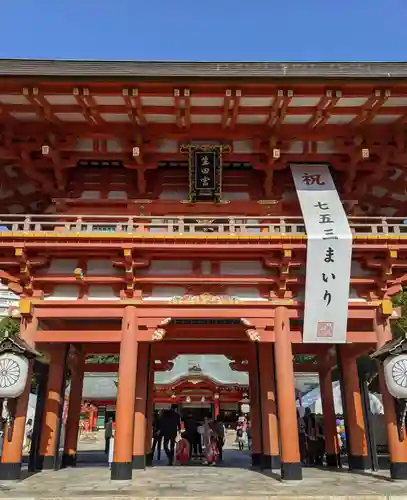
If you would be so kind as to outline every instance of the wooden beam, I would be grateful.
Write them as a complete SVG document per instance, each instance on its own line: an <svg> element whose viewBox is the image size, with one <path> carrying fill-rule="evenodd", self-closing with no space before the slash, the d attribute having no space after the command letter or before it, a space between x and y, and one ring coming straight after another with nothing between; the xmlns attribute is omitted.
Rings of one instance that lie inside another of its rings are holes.
<svg viewBox="0 0 407 500"><path fill-rule="evenodd" d="M318 373L320 366L318 363L293 363L293 366L294 372L299 373Z"/></svg>
<svg viewBox="0 0 407 500"><path fill-rule="evenodd" d="M390 115L394 113L396 114L400 114L400 110L398 113L395 113L395 109L391 108L381 109L383 105L391 94L390 90L384 90L378 89L374 91L374 92L358 112L358 115L352 120L351 125L355 126L359 126L364 123L368 123L370 121L376 116L381 114L381 113Z"/></svg>
<svg viewBox="0 0 407 500"><path fill-rule="evenodd" d="M269 128L277 127L283 122L288 108L294 94L292 90L287 90L281 89L278 90L273 103L271 107L268 111L268 118L266 123ZM259 113L259 111L256 112Z"/></svg>
<svg viewBox="0 0 407 500"><path fill-rule="evenodd" d="M141 127L147 126L147 122L143 112L143 108L140 96L137 88L128 89L130 88L126 88L122 90L122 95L125 102L128 114L132 122L136 124Z"/></svg>
<svg viewBox="0 0 407 500"><path fill-rule="evenodd" d="M50 302L45 300L42 305L35 304L36 316L40 319L67 319L65 318L74 319L99 319L104 318L108 319L113 318L123 318L123 308L119 308L109 307L107 304L104 308L102 304L100 304L96 307L90 307L85 304L81 307L70 306L65 301L62 306L55 301Z"/></svg>
<svg viewBox="0 0 407 500"><path fill-rule="evenodd" d="M86 363L85 366L85 373L114 373L118 372L119 367L119 363Z"/></svg>
<svg viewBox="0 0 407 500"><path fill-rule="evenodd" d="M78 331L80 330L39 330L34 335L35 342L68 343L72 343L93 342L102 343L121 342L121 331L113 330L102 330L98 331L86 330Z"/></svg>
<svg viewBox="0 0 407 500"><path fill-rule="evenodd" d="M74 111L67 111L68 107L64 106L65 112L69 112L80 113L84 116L86 120L91 126L98 125L102 124L104 121L101 116L99 112L98 107L90 93L89 88L73 88L73 94L78 106Z"/></svg>
<svg viewBox="0 0 407 500"><path fill-rule="evenodd" d="M62 121L57 118L53 113L51 109L51 106L41 93L37 87L32 88L23 88L23 94L28 101L34 106L35 112L39 118L43 119L54 125L61 125Z"/></svg>
<svg viewBox="0 0 407 500"><path fill-rule="evenodd" d="M270 129L265 125L237 124L233 130L222 128L220 124L191 124L190 129L180 129L174 124L166 124L150 123L143 134L144 138L149 141L164 137L168 140L186 141L192 137L198 140L209 140L216 136L220 140L243 140L249 137L259 138L267 142L270 136ZM399 125L395 124L380 124L370 125L358 130L348 124L329 124L311 129L306 125L286 124L274 132L280 141L290 140L294 137L298 140L325 140L329 141L336 137L344 137L350 140L362 130L366 135L376 140L383 141L383 138L390 138L395 131L403 132L405 125ZM134 137L134 126L131 122L127 123L101 123L93 126L85 122L72 123L67 121L63 126L63 130L67 137L74 137L89 138L102 136L107 137L121 137L130 140ZM16 136L22 139L30 137L35 139L39 148L45 138L53 129L51 124L44 122L35 123L25 122L20 122L15 132ZM68 140L63 150L72 150L72 146ZM312 115L314 111L310 109L308 114ZM399 115L401 108L397 108Z"/></svg>
<svg viewBox="0 0 407 500"><path fill-rule="evenodd" d="M174 355L191 354L211 354L245 356L250 356L250 345L249 341L240 343L237 345L229 341L217 341L219 342L209 341L163 341L152 344L152 356L158 359L170 353Z"/></svg>
<svg viewBox="0 0 407 500"><path fill-rule="evenodd" d="M36 169L34 164L28 151L23 150L21 153L21 165L23 168L26 175L41 185L41 189L47 193L51 194L55 193L55 188L50 178L46 175Z"/></svg>
<svg viewBox="0 0 407 500"><path fill-rule="evenodd" d="M324 96L322 96L317 106L313 116L307 124L311 128L319 126L325 125L331 115L333 109L336 105L342 95L340 91L327 90Z"/></svg>

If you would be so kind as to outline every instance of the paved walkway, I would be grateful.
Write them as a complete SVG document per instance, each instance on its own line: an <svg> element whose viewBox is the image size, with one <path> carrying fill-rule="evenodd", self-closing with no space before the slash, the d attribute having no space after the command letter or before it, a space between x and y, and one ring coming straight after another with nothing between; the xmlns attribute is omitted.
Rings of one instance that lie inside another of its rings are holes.
<svg viewBox="0 0 407 500"><path fill-rule="evenodd" d="M158 499L156 498L193 500L239 498L253 500L279 496L289 497L330 498L337 496L349 498L355 496L380 500L390 496L398 496L400 500L407 498L407 483L394 483L389 480L388 473L378 474L356 474L345 471L332 471L309 468L304 469L304 479L300 482L282 482L278 474L267 473L250 468L250 458L247 452L241 452L230 448L225 451L225 465L213 467L199 465L167 467L164 461L145 471L134 471L133 480L124 482L110 481L110 473L106 464L92 465L88 463L93 453L82 453L82 463L77 468L43 472L31 476L18 483L3 483L0 487L0 498L41 499L48 498L73 500L87 498L103 499L109 498ZM103 454L96 455L102 460Z"/></svg>
<svg viewBox="0 0 407 500"><path fill-rule="evenodd" d="M391 496L407 500L407 483L391 483L387 470L376 474L356 474L345 471L332 471L307 468L303 470L304 479L300 482L282 482L278 473L265 472L251 468L249 451L239 452L232 443L228 443L225 450L224 465L212 467L195 464L183 467L179 466L167 467L164 452L161 462L156 462L155 466L144 471L134 471L132 481L121 482L111 481L106 456L103 452L104 440L98 435L95 439L81 440L79 447L78 468L55 471L46 471L30 476L19 482L0 484L0 500L10 498L37 500L50 498L63 500L90 499L153 499L178 500L229 499L264 500L271 497L302 498L332 499L336 496L349 499L353 497L383 500Z"/></svg>

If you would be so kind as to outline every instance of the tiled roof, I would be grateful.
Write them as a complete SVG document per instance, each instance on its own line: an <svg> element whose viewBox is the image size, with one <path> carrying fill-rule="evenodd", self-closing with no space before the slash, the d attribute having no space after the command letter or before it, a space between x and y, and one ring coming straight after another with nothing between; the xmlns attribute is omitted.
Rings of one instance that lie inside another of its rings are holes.
<svg viewBox="0 0 407 500"><path fill-rule="evenodd" d="M396 338L391 340L387 342L380 348L369 356L373 359L377 359L382 360L391 355L396 355L407 352L407 337L402 337L400 338Z"/></svg>
<svg viewBox="0 0 407 500"><path fill-rule="evenodd" d="M244 372L233 371L230 367L230 361L223 356L217 355L183 355L176 358L174 362L174 366L171 371L163 372L157 371L155 374L155 383L160 385L163 384L170 384L178 380L191 374L190 367L199 367L201 371L199 375L210 378L216 382L226 385L232 384L245 386L249 384L248 373ZM84 378L83 399L115 399L117 394L117 373L86 373ZM309 373L295 373L295 384L296 390L301 392L303 395L318 385L318 375Z"/></svg>
<svg viewBox="0 0 407 500"><path fill-rule="evenodd" d="M198 77L223 79L236 78L281 78L285 79L308 78L320 79L329 78L343 79L358 78L376 79L407 78L407 62L186 62L164 61L92 61L0 59L0 76L9 76L106 77L175 78L180 77L194 78Z"/></svg>
<svg viewBox="0 0 407 500"><path fill-rule="evenodd" d="M233 371L230 367L230 362L226 357L218 355L191 355L187 356L180 356L175 359L173 370L166 372L155 372L155 384L169 384L181 378L190 374L189 369L192 366L198 366L201 370L200 376L209 377L217 382L224 384L248 385L249 381L248 377L248 373L244 372Z"/></svg>

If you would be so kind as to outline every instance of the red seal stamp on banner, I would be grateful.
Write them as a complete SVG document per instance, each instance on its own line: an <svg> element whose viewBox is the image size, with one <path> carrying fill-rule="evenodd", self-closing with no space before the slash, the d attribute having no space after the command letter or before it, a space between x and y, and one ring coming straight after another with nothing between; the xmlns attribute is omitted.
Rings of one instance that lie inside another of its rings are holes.
<svg viewBox="0 0 407 500"><path fill-rule="evenodd" d="M334 334L334 322L318 322L317 325L317 338L332 338Z"/></svg>

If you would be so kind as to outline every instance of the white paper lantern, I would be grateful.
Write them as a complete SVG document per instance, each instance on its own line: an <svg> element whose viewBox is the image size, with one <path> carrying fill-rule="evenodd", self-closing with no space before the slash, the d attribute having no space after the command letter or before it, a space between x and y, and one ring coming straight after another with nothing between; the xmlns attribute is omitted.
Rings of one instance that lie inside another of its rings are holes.
<svg viewBox="0 0 407 500"><path fill-rule="evenodd" d="M407 398L407 354L401 354L403 355L394 356L387 358L383 363L386 385L390 394L396 398Z"/></svg>
<svg viewBox="0 0 407 500"><path fill-rule="evenodd" d="M24 391L26 386L29 366L29 361L24 357L11 353L5 353L0 355L0 398L15 398L20 396Z"/></svg>
<svg viewBox="0 0 407 500"><path fill-rule="evenodd" d="M243 403L241 406L241 412L244 413L249 413L250 411L250 405L246 403Z"/></svg>

